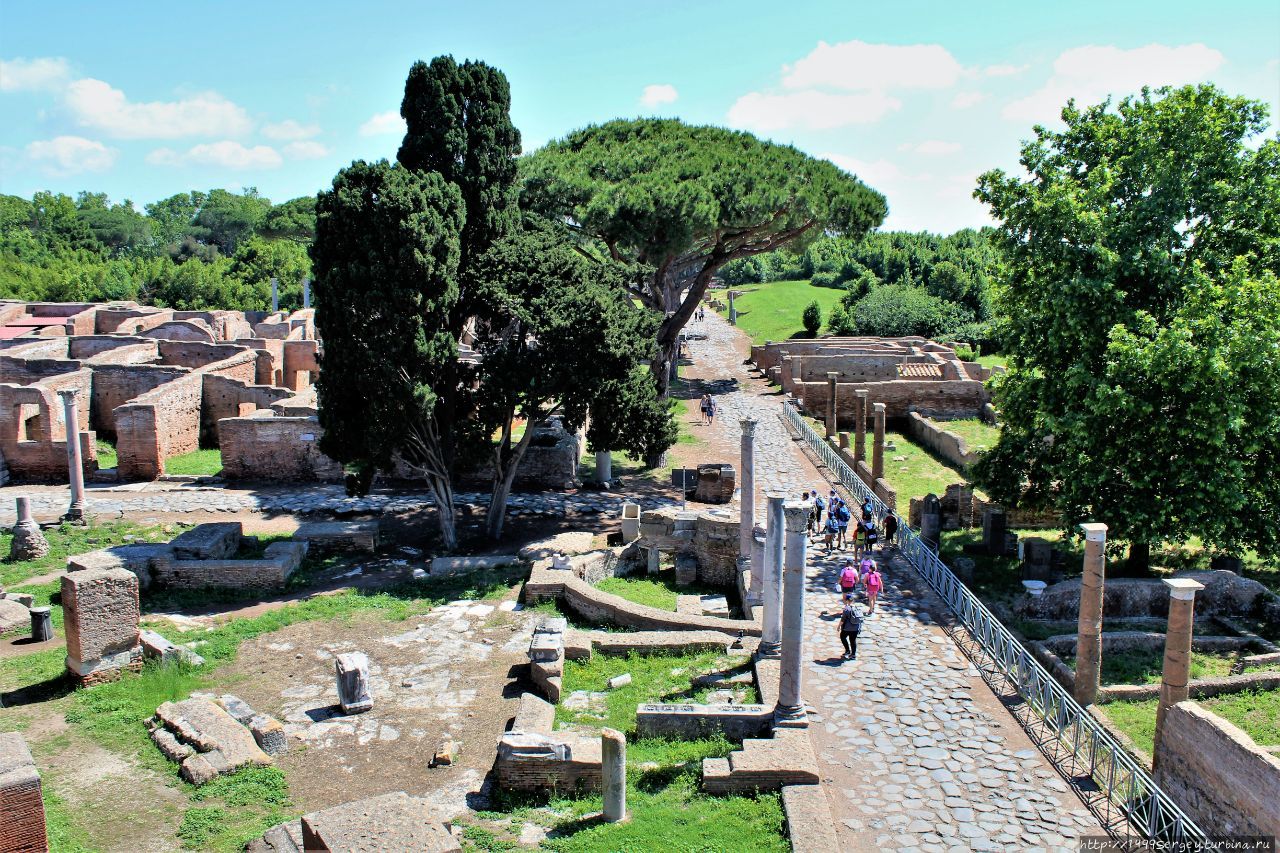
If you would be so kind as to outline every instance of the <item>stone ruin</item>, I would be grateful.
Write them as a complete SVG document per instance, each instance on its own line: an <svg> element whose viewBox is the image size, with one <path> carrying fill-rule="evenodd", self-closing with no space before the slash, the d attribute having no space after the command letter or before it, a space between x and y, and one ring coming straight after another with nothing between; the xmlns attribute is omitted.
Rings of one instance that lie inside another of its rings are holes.
<svg viewBox="0 0 1280 853"><path fill-rule="evenodd" d="M796 400L806 412L823 418L830 398L829 374L836 373L836 421L851 425L855 419L855 389L867 389L869 404L884 403L888 419L906 419L910 411L946 419L980 417L990 397L984 385L992 371L973 362L961 362L953 347L922 338L828 337L809 340L770 341L752 348L751 360L767 378Z"/></svg>
<svg viewBox="0 0 1280 853"><path fill-rule="evenodd" d="M199 787L217 777L250 766L265 766L272 763L272 756L287 752L288 745L281 722L266 715L259 714L237 697L228 695L215 699L195 697L177 702L166 702L159 706L149 726L152 739L164 755L181 765L180 776L188 782Z"/></svg>
<svg viewBox="0 0 1280 853"><path fill-rule="evenodd" d="M17 853L21 851L40 851L49 849L43 804L41 779L32 756L22 735L16 732L0 733L0 831L0 851Z"/></svg>
<svg viewBox="0 0 1280 853"><path fill-rule="evenodd" d="M139 608L138 579L131 571L117 569L93 569L62 575L61 598L64 610L66 643L66 670L79 685L86 685L117 679L122 671L141 671L143 652L139 634Z"/></svg>
<svg viewBox="0 0 1280 853"><path fill-rule="evenodd" d="M424 853L454 853L463 849L449 821L442 819L430 800L397 791L339 805L305 814L299 820L273 827L264 836L249 843L247 853L298 853L305 851L420 851Z"/></svg>
<svg viewBox="0 0 1280 853"><path fill-rule="evenodd" d="M1183 571L1174 573L1169 577L1192 579L1205 586L1196 596L1197 615L1224 618L1251 616L1280 624L1280 598L1258 582L1224 570L1211 571ZM1104 598L1103 611L1108 618L1167 617L1170 599L1167 587L1160 578L1107 578L1103 591ZM1074 578L1049 586L1038 596L1024 595L1015 605L1016 614L1023 618L1056 621L1074 621L1079 613L1082 579Z"/></svg>

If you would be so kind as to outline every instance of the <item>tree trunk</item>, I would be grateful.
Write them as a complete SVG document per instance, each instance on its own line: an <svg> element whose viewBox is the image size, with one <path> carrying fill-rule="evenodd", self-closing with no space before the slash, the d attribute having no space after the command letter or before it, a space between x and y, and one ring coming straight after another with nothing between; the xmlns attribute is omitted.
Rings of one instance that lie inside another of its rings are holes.
<svg viewBox="0 0 1280 853"><path fill-rule="evenodd" d="M505 522L506 506L520 464L531 441L536 420L530 418L526 423L525 431L520 440L514 447L510 447L510 419L494 456L494 483L486 520L486 529L488 537L496 542L501 539Z"/></svg>
<svg viewBox="0 0 1280 853"><path fill-rule="evenodd" d="M449 552L456 550L457 544L456 521L456 511L452 484L448 477L440 478L428 474L427 479L430 491L436 503L438 515L438 520L443 548Z"/></svg>
<svg viewBox="0 0 1280 853"><path fill-rule="evenodd" d="M439 527L444 550L452 552L457 546L455 499L451 475L435 420L429 418L423 421L408 424L407 433L402 451L406 462L425 479L437 507Z"/></svg>
<svg viewBox="0 0 1280 853"><path fill-rule="evenodd" d="M1125 565L1125 574L1134 577L1146 576L1150 574L1150 564L1151 548L1150 543L1142 542L1130 542L1128 553Z"/></svg>

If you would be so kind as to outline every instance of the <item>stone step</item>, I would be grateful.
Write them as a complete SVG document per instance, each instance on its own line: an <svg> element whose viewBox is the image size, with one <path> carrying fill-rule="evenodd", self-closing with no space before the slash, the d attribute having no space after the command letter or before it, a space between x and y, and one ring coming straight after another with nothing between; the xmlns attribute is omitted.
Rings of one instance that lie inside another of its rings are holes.
<svg viewBox="0 0 1280 853"><path fill-rule="evenodd" d="M742 750L731 752L727 759L704 759L703 772L703 788L710 793L740 793L754 790L775 791L786 785L816 785L819 780L818 767L806 729L779 729L769 739L744 739ZM727 763L727 769L716 762Z"/></svg>

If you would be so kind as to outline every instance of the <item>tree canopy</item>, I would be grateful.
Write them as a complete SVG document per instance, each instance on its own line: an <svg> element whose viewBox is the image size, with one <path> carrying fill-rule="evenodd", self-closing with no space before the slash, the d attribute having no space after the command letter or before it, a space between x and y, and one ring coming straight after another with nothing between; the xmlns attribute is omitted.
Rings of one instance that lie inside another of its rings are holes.
<svg viewBox="0 0 1280 853"><path fill-rule="evenodd" d="M583 241L583 251L628 265L627 293L665 317L656 336L661 351L653 369L664 390L679 331L688 322L719 268L731 261L813 239L823 233L860 237L883 220L887 209L883 197L830 162L811 157L794 148L765 142L747 133L712 127L688 125L673 119L617 120L581 130L542 148L522 162L523 205L549 217L569 222Z"/></svg>
<svg viewBox="0 0 1280 853"><path fill-rule="evenodd" d="M1280 408L1275 317L1280 313L1274 284L1280 258L1280 144L1273 138L1250 144L1266 128L1266 107L1206 85L1161 90L1085 108L1069 103L1062 113L1065 130L1037 129L1020 156L1028 178L995 170L982 176L976 196L991 207L1009 264L997 298L1009 322L1006 343L1012 369L997 393L1005 430L977 468L980 479L999 501L1054 505L1070 524L1088 519L1106 522L1118 536L1139 544L1200 536L1213 547L1276 550L1277 479L1268 474L1280 450L1274 413Z"/></svg>

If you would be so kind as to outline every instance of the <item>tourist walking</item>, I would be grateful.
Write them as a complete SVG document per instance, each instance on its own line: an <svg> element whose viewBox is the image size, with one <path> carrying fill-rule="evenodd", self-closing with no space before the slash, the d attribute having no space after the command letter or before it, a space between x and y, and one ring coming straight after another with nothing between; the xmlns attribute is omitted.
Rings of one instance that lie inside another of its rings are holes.
<svg viewBox="0 0 1280 853"><path fill-rule="evenodd" d="M889 512L884 519L884 543L886 547L895 544L898 525L898 520L893 512Z"/></svg>
<svg viewBox="0 0 1280 853"><path fill-rule="evenodd" d="M852 560L846 559L839 575L838 584L841 595L846 598L854 593L860 581L860 575Z"/></svg>
<svg viewBox="0 0 1280 853"><path fill-rule="evenodd" d="M855 524L854 543L854 554L855 558L860 556L866 551L866 530L863 522L860 521Z"/></svg>
<svg viewBox="0 0 1280 853"><path fill-rule="evenodd" d="M839 528L837 520L833 513L829 513L823 531L828 554L832 551L834 543L839 534Z"/></svg>
<svg viewBox="0 0 1280 853"><path fill-rule="evenodd" d="M876 564L872 562L871 568L865 577L864 582L866 587L868 602L868 615L874 613L878 597L883 587L883 579Z"/></svg>
<svg viewBox="0 0 1280 853"><path fill-rule="evenodd" d="M710 421L709 412L710 403L711 399L709 394L705 394L700 398L699 405L703 425L707 425Z"/></svg>
<svg viewBox="0 0 1280 853"><path fill-rule="evenodd" d="M857 648L857 638L860 632L862 625L863 616L855 602L853 594L845 594L844 599L844 604L838 624L839 635L844 651L843 657L848 660L856 660Z"/></svg>
<svg viewBox="0 0 1280 853"><path fill-rule="evenodd" d="M874 508L871 499L868 497L863 503L861 508L862 518L863 521L871 521L873 518Z"/></svg>
<svg viewBox="0 0 1280 853"><path fill-rule="evenodd" d="M813 535L817 531L813 507L810 498L810 492L806 491L802 493L801 502L810 507L807 517L807 526L806 531L809 535Z"/></svg>
<svg viewBox="0 0 1280 853"><path fill-rule="evenodd" d="M870 554L874 553L875 547L879 540L879 535L874 521L870 520L863 522L866 529L866 535L867 553Z"/></svg>
<svg viewBox="0 0 1280 853"><path fill-rule="evenodd" d="M713 425L715 415L717 414L717 405L715 400L709 393L707 396L707 409L708 425Z"/></svg>
<svg viewBox="0 0 1280 853"><path fill-rule="evenodd" d="M814 515L816 524L820 526L822 522L824 509L826 508L824 500L816 489L812 489L813 499Z"/></svg>
<svg viewBox="0 0 1280 853"><path fill-rule="evenodd" d="M847 547L846 541L847 529L851 519L851 514L848 506L844 501L837 498L836 503L835 511L837 526L837 539L838 547L843 550Z"/></svg>

